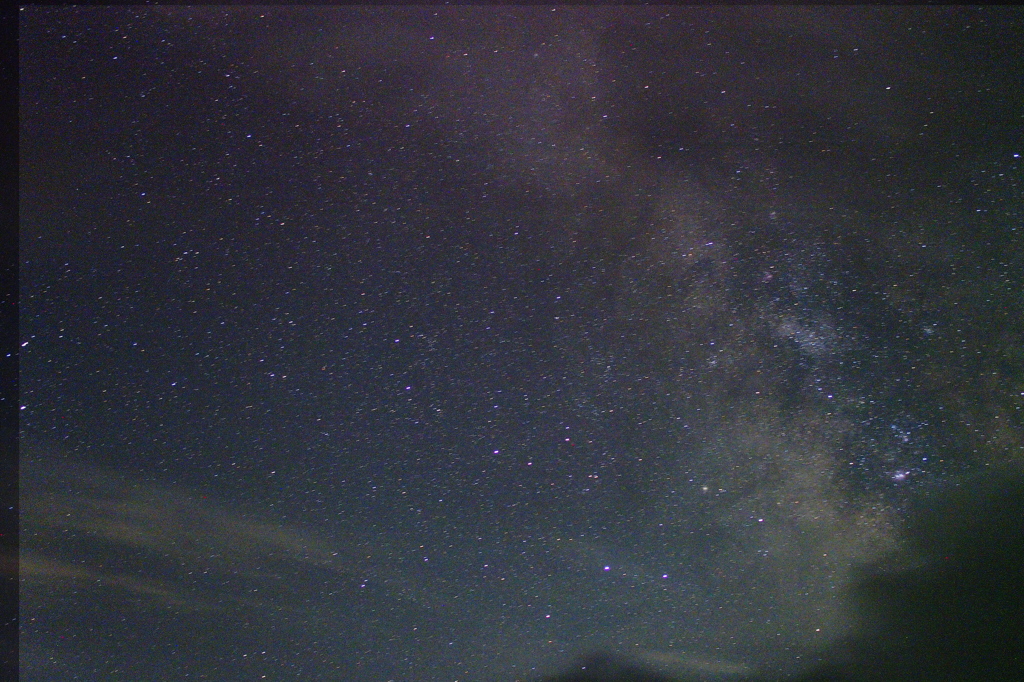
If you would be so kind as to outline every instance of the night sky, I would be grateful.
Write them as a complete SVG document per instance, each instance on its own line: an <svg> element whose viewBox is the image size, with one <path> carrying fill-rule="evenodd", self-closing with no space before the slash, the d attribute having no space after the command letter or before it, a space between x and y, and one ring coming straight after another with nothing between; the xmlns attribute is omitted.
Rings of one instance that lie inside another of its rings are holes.
<svg viewBox="0 0 1024 682"><path fill-rule="evenodd" d="M844 632L851 570L901 545L908 509L974 473L1024 455L1024 14L1011 8L332 8L32 7L20 11L22 664L23 680L532 680L596 649L626 654L680 671L798 670Z"/></svg>

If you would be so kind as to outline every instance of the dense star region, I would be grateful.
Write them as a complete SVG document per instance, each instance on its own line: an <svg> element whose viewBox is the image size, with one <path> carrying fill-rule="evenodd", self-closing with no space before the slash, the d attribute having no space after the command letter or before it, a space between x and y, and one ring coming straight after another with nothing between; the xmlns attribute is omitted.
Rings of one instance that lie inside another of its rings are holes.
<svg viewBox="0 0 1024 682"><path fill-rule="evenodd" d="M1015 8L519 7L344 8L34 7L21 10L22 672L23 680L538 680L595 651L642 661L687 679L800 672L848 633L853 622L848 589L858 569L916 541L908 514L991 467L1014 466L1024 453L1023 16Z"/></svg>

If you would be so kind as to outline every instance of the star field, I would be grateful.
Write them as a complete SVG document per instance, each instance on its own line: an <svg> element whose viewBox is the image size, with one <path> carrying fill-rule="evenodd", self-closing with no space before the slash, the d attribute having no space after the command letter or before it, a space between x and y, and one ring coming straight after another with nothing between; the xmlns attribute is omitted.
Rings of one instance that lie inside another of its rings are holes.
<svg viewBox="0 0 1024 682"><path fill-rule="evenodd" d="M25 680L123 679L530 680L597 649L706 670L798 671L850 626L845 591L856 567L902 545L908 506L982 469L1018 460L1024 450L1024 297L1021 14L1011 8L301 8L27 7L21 11L22 675Z"/></svg>

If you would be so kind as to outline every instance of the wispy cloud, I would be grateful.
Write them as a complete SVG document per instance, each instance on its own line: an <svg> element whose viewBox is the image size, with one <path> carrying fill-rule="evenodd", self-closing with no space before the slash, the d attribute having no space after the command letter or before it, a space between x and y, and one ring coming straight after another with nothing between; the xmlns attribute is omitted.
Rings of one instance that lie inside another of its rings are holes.
<svg viewBox="0 0 1024 682"><path fill-rule="evenodd" d="M76 466L70 470L29 473L24 486L21 579L28 590L40 585L52 590L81 589L85 583L97 588L114 588L176 608L209 609L244 602L272 600L277 608L303 599L295 595L296 588L318 572L355 581L371 580L389 593L391 598L410 601L427 608L444 608L446 600L439 596L438 586L426 586L398 570L390 568L387 559L393 552L382 538L335 531L330 534L259 516L180 487L138 481L126 475L91 467Z"/></svg>

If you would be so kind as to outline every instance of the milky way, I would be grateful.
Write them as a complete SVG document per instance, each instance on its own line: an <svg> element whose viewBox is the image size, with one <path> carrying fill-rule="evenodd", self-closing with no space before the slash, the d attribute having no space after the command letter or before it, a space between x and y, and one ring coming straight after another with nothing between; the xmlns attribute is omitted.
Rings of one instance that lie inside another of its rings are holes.
<svg viewBox="0 0 1024 682"><path fill-rule="evenodd" d="M907 509L975 472L1022 455L1021 115L1018 13L1010 8L197 8L26 8L21 14L21 266L23 543L22 670L24 679L530 679L596 649L702 671L798 670L849 628L846 588L856 567L904 544Z"/></svg>

